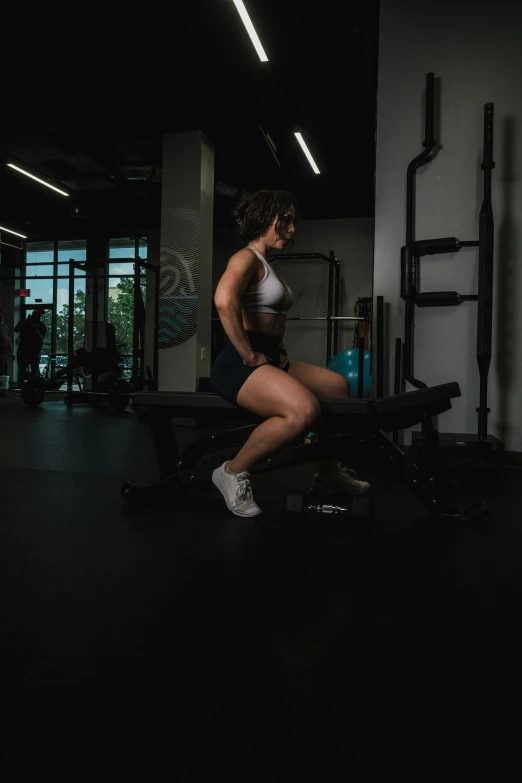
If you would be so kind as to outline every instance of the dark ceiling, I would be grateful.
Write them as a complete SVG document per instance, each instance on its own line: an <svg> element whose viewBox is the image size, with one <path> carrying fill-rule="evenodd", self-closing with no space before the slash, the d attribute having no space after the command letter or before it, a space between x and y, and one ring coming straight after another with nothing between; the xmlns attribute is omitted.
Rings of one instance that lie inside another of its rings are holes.
<svg viewBox="0 0 522 783"><path fill-rule="evenodd" d="M71 238L106 234L132 237L159 223L161 194L162 134L200 128L215 145L216 221L227 221L233 201L220 183L234 190L279 187L295 191L304 219L370 216L374 209L374 165L377 64L378 2L322 2L307 12L298 0L246 0L246 5L270 61L265 64L259 60L231 0L196 0L146 14L145 8L123 24L76 18L70 43L60 47L49 44L44 57L36 34L33 47L26 40L24 74L20 73L18 96L5 101L0 133L0 224L35 238ZM71 193L68 199L26 178L4 165L9 160ZM322 173L315 176L293 137L294 130L301 130ZM276 151L272 151L266 137L272 138Z"/></svg>

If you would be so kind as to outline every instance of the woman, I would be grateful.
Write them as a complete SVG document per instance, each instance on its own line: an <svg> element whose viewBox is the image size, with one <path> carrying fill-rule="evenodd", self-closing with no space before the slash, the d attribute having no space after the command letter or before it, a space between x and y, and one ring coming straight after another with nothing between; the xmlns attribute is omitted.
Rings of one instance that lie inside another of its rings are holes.
<svg viewBox="0 0 522 783"><path fill-rule="evenodd" d="M282 341L285 331L285 314L293 304L292 292L266 261L270 251L287 247L295 231L297 209L294 196L287 191L263 190L239 202L233 212L240 227L240 236L248 245L232 256L216 290L214 300L221 322L229 340L214 362L211 373L211 383L213 390L225 398L265 419L252 433L235 458L214 471L213 482L223 494L228 508L238 516L251 517L262 513L253 498L248 474L255 463L278 450L301 433L308 432L320 413L319 397L350 397L350 384L342 375L318 366L289 360ZM369 489L369 483L360 481L336 460L326 460L313 480L312 491L361 493Z"/></svg>

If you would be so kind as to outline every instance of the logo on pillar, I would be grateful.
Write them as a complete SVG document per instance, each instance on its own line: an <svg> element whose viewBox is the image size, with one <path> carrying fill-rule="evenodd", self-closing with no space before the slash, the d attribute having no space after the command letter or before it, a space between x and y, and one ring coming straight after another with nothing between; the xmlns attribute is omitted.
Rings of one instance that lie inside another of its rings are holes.
<svg viewBox="0 0 522 783"><path fill-rule="evenodd" d="M182 344L197 333L197 319L199 276L198 263L199 259L200 215L197 210L185 208L168 208L162 210L160 260L159 335L159 348L163 349Z"/></svg>

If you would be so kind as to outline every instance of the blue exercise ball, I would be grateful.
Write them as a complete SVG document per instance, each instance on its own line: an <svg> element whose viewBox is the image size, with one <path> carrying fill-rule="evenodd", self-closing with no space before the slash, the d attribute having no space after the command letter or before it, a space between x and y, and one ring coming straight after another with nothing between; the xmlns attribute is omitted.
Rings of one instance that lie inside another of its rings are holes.
<svg viewBox="0 0 522 783"><path fill-rule="evenodd" d="M347 379L350 383L352 397L358 397L358 374L359 352L359 348L353 348L339 352L332 358L328 364L328 369L338 373ZM371 367L371 351L364 351L364 356L363 365L364 369L363 376L363 397L367 398L371 397L372 390Z"/></svg>

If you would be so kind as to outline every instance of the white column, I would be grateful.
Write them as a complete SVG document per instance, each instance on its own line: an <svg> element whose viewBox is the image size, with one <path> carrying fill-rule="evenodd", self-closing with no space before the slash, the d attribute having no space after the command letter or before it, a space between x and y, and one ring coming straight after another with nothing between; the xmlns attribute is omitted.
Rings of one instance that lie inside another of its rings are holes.
<svg viewBox="0 0 522 783"><path fill-rule="evenodd" d="M214 167L214 149L200 131L164 135L160 256L159 344L159 391L196 391L198 378L210 375L213 218Z"/></svg>

